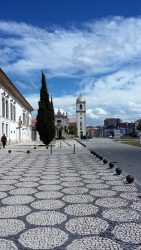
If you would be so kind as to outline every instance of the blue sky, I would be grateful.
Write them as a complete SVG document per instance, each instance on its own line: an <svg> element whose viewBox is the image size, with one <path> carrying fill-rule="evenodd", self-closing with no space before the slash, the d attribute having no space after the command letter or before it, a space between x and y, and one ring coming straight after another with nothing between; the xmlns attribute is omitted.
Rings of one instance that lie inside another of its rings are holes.
<svg viewBox="0 0 141 250"><path fill-rule="evenodd" d="M54 0L26 0L22 1L16 0L6 0L1 2L0 15L0 66L31 104L35 110L33 114L35 116L38 105L41 82L41 69L46 74L48 90L53 99L55 110L59 108L68 113L70 117L75 117L75 104L77 96L81 94L85 97L87 105L87 124L98 125L104 118L111 117L119 117L125 121L132 121L141 118L141 100L140 96L141 90L141 0L135 0Z"/></svg>

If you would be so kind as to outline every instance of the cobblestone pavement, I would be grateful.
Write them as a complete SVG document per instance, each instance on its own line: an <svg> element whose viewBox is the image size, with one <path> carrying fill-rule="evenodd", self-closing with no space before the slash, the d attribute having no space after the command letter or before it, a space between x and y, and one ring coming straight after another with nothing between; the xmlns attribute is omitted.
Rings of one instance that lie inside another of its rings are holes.
<svg viewBox="0 0 141 250"><path fill-rule="evenodd" d="M60 141L58 140L52 150L43 146L34 148L34 145L10 145L5 149L0 149L0 160L1 164L0 171L0 250L27 250L32 249L41 250L45 249L68 250L109 250L122 250L141 249L141 191L136 184L127 184L123 175L117 176L114 169L109 169L108 165L96 158L85 148L75 141ZM11 154L7 151L11 149ZM26 153L28 149L31 153ZM75 155L74 152L74 143L75 145Z"/></svg>

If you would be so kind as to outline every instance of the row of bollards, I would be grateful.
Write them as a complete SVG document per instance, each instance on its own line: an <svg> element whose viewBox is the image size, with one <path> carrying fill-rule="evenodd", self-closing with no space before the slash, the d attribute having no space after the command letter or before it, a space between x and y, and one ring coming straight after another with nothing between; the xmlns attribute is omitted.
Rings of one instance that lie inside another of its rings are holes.
<svg viewBox="0 0 141 250"><path fill-rule="evenodd" d="M53 152L53 145L51 143L50 148L50 154L54 153ZM73 153L74 155L76 151L75 144L73 146ZM30 152L30 150L27 150L26 153L29 154ZM60 150L62 148L61 141L60 143ZM13 151L9 150L8 149L8 153L11 153ZM36 149L36 146L34 146L34 149ZM48 146L45 147L48 149Z"/></svg>
<svg viewBox="0 0 141 250"><path fill-rule="evenodd" d="M104 158L104 160L103 157L96 152L95 152L91 150L90 152L95 156L97 157L95 158L98 158L102 161L103 160L103 163L106 164L108 163L108 160ZM134 177L131 175L127 175L126 178L127 183L131 184L134 180ZM120 175L122 173L122 169L120 168L116 168L115 170L117 175ZM109 162L109 168L112 168L110 169L114 168L114 162Z"/></svg>

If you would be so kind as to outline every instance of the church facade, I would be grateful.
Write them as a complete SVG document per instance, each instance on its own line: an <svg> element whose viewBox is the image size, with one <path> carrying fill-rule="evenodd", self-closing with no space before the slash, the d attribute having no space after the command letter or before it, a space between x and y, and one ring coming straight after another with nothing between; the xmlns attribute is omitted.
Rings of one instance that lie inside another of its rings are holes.
<svg viewBox="0 0 141 250"><path fill-rule="evenodd" d="M0 70L0 135L1 137L4 133L7 137L8 144L9 143L14 143L27 142L31 141L31 111L32 113L33 109L31 106L23 96L14 85L1 68Z"/></svg>
<svg viewBox="0 0 141 250"><path fill-rule="evenodd" d="M68 130L68 122L69 120L66 112L66 114L64 113L60 113L62 112L58 109L57 115L56 113L55 116L55 122L56 134L56 138L60 139L65 137L65 135Z"/></svg>

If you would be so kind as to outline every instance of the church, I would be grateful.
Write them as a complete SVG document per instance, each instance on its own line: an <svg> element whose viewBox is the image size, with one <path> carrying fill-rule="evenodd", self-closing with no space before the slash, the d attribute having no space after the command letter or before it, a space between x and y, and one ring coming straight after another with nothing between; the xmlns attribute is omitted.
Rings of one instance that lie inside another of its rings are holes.
<svg viewBox="0 0 141 250"><path fill-rule="evenodd" d="M31 111L32 113L33 109L31 106L11 81L2 69L0 67L0 138L4 133L7 137L7 138L8 143L17 143L30 142L31 140Z"/></svg>
<svg viewBox="0 0 141 250"><path fill-rule="evenodd" d="M68 118L68 117L67 113L61 113L60 109L59 108L57 114L55 114L55 120L56 134L56 138L60 138L59 139L67 137L68 127L72 122L73 124L76 123L77 129L77 136L80 138L84 138L82 137L86 136L86 102L83 96L80 95L77 99L76 102L76 117L75 122L74 122L74 118L72 121L72 118Z"/></svg>

